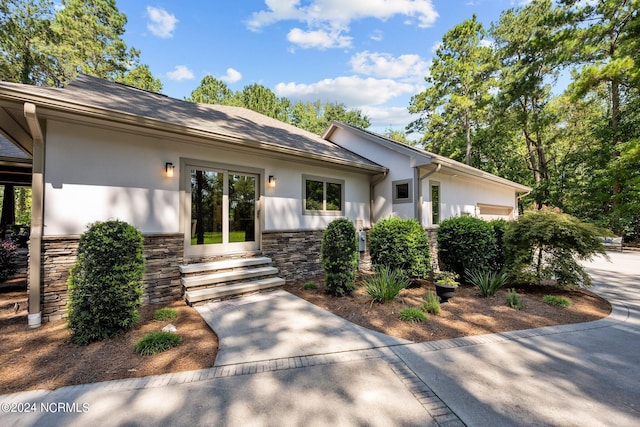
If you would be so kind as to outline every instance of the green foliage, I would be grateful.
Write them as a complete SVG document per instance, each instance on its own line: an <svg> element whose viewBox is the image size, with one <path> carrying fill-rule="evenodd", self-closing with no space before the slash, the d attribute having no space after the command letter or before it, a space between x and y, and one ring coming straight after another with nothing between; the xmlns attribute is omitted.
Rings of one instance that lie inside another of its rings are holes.
<svg viewBox="0 0 640 427"><path fill-rule="evenodd" d="M160 331L145 334L143 338L135 344L135 350L136 352L143 355L153 355L177 346L181 343L181 337L175 333Z"/></svg>
<svg viewBox="0 0 640 427"><path fill-rule="evenodd" d="M373 266L385 266L393 270L404 270L410 277L425 278L430 274L430 252L428 240L425 232L417 220L391 217L376 223L370 231L369 242L369 249Z"/></svg>
<svg viewBox="0 0 640 427"><path fill-rule="evenodd" d="M313 290L317 289L317 287L316 283L310 281L303 284L302 287L303 290Z"/></svg>
<svg viewBox="0 0 640 427"><path fill-rule="evenodd" d="M605 232L570 215L541 210L543 211L528 212L520 217L508 227L504 240L508 253L507 266L511 276L517 281L532 279L535 283L539 283L543 280L553 280L559 286L591 286L591 279L577 260L589 260L595 255L607 255L599 237Z"/></svg>
<svg viewBox="0 0 640 427"><path fill-rule="evenodd" d="M142 281L144 271L143 244L142 234L135 228L125 222L114 220L93 223L80 238L76 262L70 273L69 286L68 325L72 333L72 340L80 345L120 334L133 326L138 319L137 308L141 305Z"/></svg>
<svg viewBox="0 0 640 427"><path fill-rule="evenodd" d="M392 270L386 266L382 266L377 269L377 272L365 279L364 284L366 292L371 296L374 302L382 303L393 300L399 293L403 289L407 287L410 283L404 271L402 270Z"/></svg>
<svg viewBox="0 0 640 427"><path fill-rule="evenodd" d="M429 291L425 297L425 301L422 305L422 310L429 313L436 315L440 314L441 308L439 298L433 291Z"/></svg>
<svg viewBox="0 0 640 427"><path fill-rule="evenodd" d="M17 247L14 243L9 240L5 240L0 243L0 282L2 282L9 278L15 271L15 267L14 262L16 255Z"/></svg>
<svg viewBox="0 0 640 427"><path fill-rule="evenodd" d="M499 272L483 269L472 269L465 271L466 280L470 283L479 288L483 297L493 296L496 292L504 286L508 278L508 274L505 272Z"/></svg>
<svg viewBox="0 0 640 427"><path fill-rule="evenodd" d="M163 321L175 319L177 317L177 313L175 309L167 307L162 307L164 308L157 309L154 313L154 319L159 321Z"/></svg>
<svg viewBox="0 0 640 427"><path fill-rule="evenodd" d="M191 102L236 106L247 108L306 130L316 134L321 135L333 120L340 121L363 129L369 127L371 121L359 110L348 110L345 105L339 103L305 102L299 101L294 103L285 97L279 98L270 89L258 84L246 85L241 91L233 92L226 83L208 74L202 80L199 86L191 92L190 96L184 99Z"/></svg>
<svg viewBox="0 0 640 427"><path fill-rule="evenodd" d="M429 316L418 308L411 307L400 310L399 315L400 319L404 321L413 322L417 323L427 321Z"/></svg>
<svg viewBox="0 0 640 427"><path fill-rule="evenodd" d="M148 66L139 64L140 52L133 48L128 48L122 38L127 20L125 15L119 11L114 0L63 0L61 5L49 0L5 0L0 5L0 80L45 86L64 86L76 77L79 72L134 86L146 90L159 91L162 87L161 81L152 75Z"/></svg>
<svg viewBox="0 0 640 427"><path fill-rule="evenodd" d="M508 289L506 295L506 304L510 307L518 310L522 310L527 306L516 291L515 289Z"/></svg>
<svg viewBox="0 0 640 427"><path fill-rule="evenodd" d="M458 280L460 276L456 273L448 271L441 271L434 274L434 282L437 284L442 286L455 287L459 286Z"/></svg>
<svg viewBox="0 0 640 427"><path fill-rule="evenodd" d="M355 226L348 219L344 218L338 218L329 224L323 235L321 249L322 264L325 274L325 283L328 292L334 295L339 296L349 295L355 288L354 284L358 258L358 253Z"/></svg>
<svg viewBox="0 0 640 427"><path fill-rule="evenodd" d="M425 79L429 85L425 91L413 96L409 110L413 113L420 113L422 117L409 126L423 134L423 141L437 141L440 153L447 155L462 153L453 157L470 165L472 144L476 128L474 124L481 120L485 106L491 99L489 89L495 81L494 71L496 64L491 47L483 43L486 33L482 25L473 15L472 19L468 19L455 26L444 35L443 39L434 56L429 75Z"/></svg>
<svg viewBox="0 0 640 427"><path fill-rule="evenodd" d="M494 233L494 229L490 223L481 219L473 217L455 217L442 221L438 230L438 250L441 269L453 271L463 277L465 269L478 268L494 268L496 257L496 239Z"/></svg>
<svg viewBox="0 0 640 427"><path fill-rule="evenodd" d="M542 300L544 302L548 304L560 307L567 307L571 304L569 300L565 298L552 295L545 295Z"/></svg>

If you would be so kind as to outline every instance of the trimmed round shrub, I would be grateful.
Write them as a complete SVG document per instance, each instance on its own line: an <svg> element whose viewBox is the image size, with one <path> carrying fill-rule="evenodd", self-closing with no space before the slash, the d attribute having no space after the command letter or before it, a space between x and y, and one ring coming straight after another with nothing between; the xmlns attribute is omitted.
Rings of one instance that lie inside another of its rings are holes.
<svg viewBox="0 0 640 427"><path fill-rule="evenodd" d="M438 249L440 266L441 270L456 272L460 277L464 277L465 270L493 268L496 261L496 238L494 234L494 228L489 222L473 217L456 217L443 220L438 229Z"/></svg>
<svg viewBox="0 0 640 427"><path fill-rule="evenodd" d="M351 221L345 218L338 218L329 224L323 235L321 250L322 266L325 273L325 284L329 293L338 296L349 295L355 288L354 282L357 268L358 256L358 252L355 228Z"/></svg>
<svg viewBox="0 0 640 427"><path fill-rule="evenodd" d="M413 219L405 219L390 217L376 223L371 229L369 239L369 249L372 263L376 268L387 267L392 270L404 270L408 276L416 278L427 278L430 272L430 252L429 243L425 232L419 222Z"/></svg>
<svg viewBox="0 0 640 427"><path fill-rule="evenodd" d="M134 227L121 221L94 222L80 238L76 262L71 271L69 282L68 326L72 333L72 340L79 344L85 344L117 335L131 328L139 318L137 308L141 305L142 281L144 271L143 244L142 234Z"/></svg>

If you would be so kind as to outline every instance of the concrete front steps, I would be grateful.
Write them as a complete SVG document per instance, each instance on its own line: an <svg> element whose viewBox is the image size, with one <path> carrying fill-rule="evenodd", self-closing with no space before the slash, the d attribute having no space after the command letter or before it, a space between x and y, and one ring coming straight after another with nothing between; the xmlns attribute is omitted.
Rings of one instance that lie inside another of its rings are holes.
<svg viewBox="0 0 640 427"><path fill-rule="evenodd" d="M190 305L196 305L264 290L284 285L285 280L277 277L278 269L272 266L272 259L265 257L252 257L183 265L179 267L182 275L181 282L183 287L186 302Z"/></svg>

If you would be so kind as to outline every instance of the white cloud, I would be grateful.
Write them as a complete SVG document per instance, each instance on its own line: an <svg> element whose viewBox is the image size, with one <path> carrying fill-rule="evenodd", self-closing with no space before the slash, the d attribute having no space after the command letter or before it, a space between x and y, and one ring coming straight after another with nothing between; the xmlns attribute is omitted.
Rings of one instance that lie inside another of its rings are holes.
<svg viewBox="0 0 640 427"><path fill-rule="evenodd" d="M393 128L403 130L408 124L417 119L420 115L411 115L406 107L392 106L390 107L365 107L361 108L362 113L370 119L371 125L371 130L378 133L384 133L389 128Z"/></svg>
<svg viewBox="0 0 640 427"><path fill-rule="evenodd" d="M374 30L372 34L370 35L370 39L374 41L382 41L384 37L384 35L382 31L380 30Z"/></svg>
<svg viewBox="0 0 640 427"><path fill-rule="evenodd" d="M163 38L172 38L178 20L174 15L169 13L165 9L148 6L147 9L147 16L150 21L147 25L147 28L156 36Z"/></svg>
<svg viewBox="0 0 640 427"><path fill-rule="evenodd" d="M437 41L439 42L434 43L431 48L431 51L434 55L437 51L442 45L443 44L442 41Z"/></svg>
<svg viewBox="0 0 640 427"><path fill-rule="evenodd" d="M168 72L166 74L169 79L175 81L190 80L195 78L193 72L183 65L178 65L174 67L174 71Z"/></svg>
<svg viewBox="0 0 640 427"><path fill-rule="evenodd" d="M242 74L238 71L232 68L228 68L225 75L223 76L218 77L218 79L224 82L230 83L234 83L242 79Z"/></svg>
<svg viewBox="0 0 640 427"><path fill-rule="evenodd" d="M399 96L417 93L421 89L416 85L399 82L389 79L362 78L358 76L344 76L308 84L290 82L277 84L274 91L276 95L286 97L290 99L311 102L318 100L330 102L342 102L350 108L358 108L369 105L380 105Z"/></svg>
<svg viewBox="0 0 640 427"><path fill-rule="evenodd" d="M375 18L384 21L397 15L412 18L404 22L411 25L417 20L418 27L425 28L431 26L439 16L431 0L313 0L303 5L300 0L264 0L268 10L254 12L246 23L248 28L253 31L258 31L262 28L281 21L292 21L303 22L308 26L307 31L294 28L287 38L293 43L301 42L303 47L343 47L348 38L350 46L350 38L341 36L342 32L349 30L349 24L356 19ZM331 36L333 43L310 40L327 35ZM330 32L319 30L324 28L331 28Z"/></svg>
<svg viewBox="0 0 640 427"><path fill-rule="evenodd" d="M408 78L421 80L426 76L429 70L429 64L417 54L406 54L395 57L388 53L383 53L364 51L356 54L351 58L350 63L353 71L360 74L370 75L376 77L398 79Z"/></svg>
<svg viewBox="0 0 640 427"><path fill-rule="evenodd" d="M354 20L366 18L374 18L385 20L397 15L407 16L417 19L419 27L430 27L439 16L431 0L313 0L307 5L301 5L299 0L264 0L269 10L252 13L251 19L247 23L250 29L256 30L279 21L294 20L310 23L320 23L325 22L347 25Z"/></svg>
<svg viewBox="0 0 640 427"><path fill-rule="evenodd" d="M342 36L339 31L334 31L328 32L323 30L307 31L298 28L294 28L287 34L287 39L292 43L298 45L303 48L318 48L323 50L329 48L343 48L350 47L352 39L351 37Z"/></svg>

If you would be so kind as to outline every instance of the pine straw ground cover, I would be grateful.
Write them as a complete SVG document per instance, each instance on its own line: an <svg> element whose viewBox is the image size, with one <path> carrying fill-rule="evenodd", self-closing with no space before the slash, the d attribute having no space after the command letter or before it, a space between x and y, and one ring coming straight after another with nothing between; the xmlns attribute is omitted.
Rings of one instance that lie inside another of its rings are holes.
<svg viewBox="0 0 640 427"><path fill-rule="evenodd" d="M441 312L437 315L430 314L427 322L415 323L402 321L399 316L400 310L409 307L421 308L427 291L436 291L430 281L418 281L416 286L402 290L396 300L383 304L371 302L371 297L365 292L360 279L356 290L350 297L333 297L325 293L321 278L317 278L312 281L318 285L316 289L303 290L303 284L310 281L288 283L284 289L352 322L370 329L416 342L436 340L565 324L577 323L600 319L610 315L611 307L607 301L586 290L563 290L548 286L529 286L517 290L526 304L526 308L519 311L506 306L506 289L499 290L493 297L481 297L480 291L472 286L462 285L456 288L454 296L448 303L441 305ZM554 295L566 298L572 303L569 307L563 308L550 305L541 301L545 295Z"/></svg>
<svg viewBox="0 0 640 427"><path fill-rule="evenodd" d="M195 310L180 301L164 305L150 305L140 308L141 320L133 330L121 336L81 347L72 343L64 321L54 321L36 329L27 328L26 290L0 284L0 394L36 389L54 389L62 386L208 368L213 366L218 346L217 337ZM421 281L420 286L402 290L394 301L383 304L373 303L364 290L360 278L355 292L349 297L334 297L325 293L323 278L313 279L318 289L303 290L303 284L309 281L288 283L284 289L359 325L394 336L418 342L596 320L607 316L612 308L606 301L586 290L568 291L543 286L518 289L527 307L520 312L505 305L505 290L501 290L494 297L482 298L479 291L472 287L463 285L456 289L454 298L444 305L439 315L429 314L429 320L420 324L401 321L398 313L404 308L421 306L427 291L435 289L430 282ZM154 356L143 356L134 352L134 345L147 333L161 329L167 322L176 325L183 342L179 346ZM153 320L154 310L166 306L174 308L178 314L177 319L161 322ZM566 308L556 307L542 302L544 295L554 295L568 299L572 304ZM15 303L21 304L18 312L14 313Z"/></svg>
<svg viewBox="0 0 640 427"><path fill-rule="evenodd" d="M140 320L134 329L123 335L84 346L72 344L65 320L50 322L31 330L27 325L26 290L7 290L0 287L0 394L35 389L55 389L63 386L209 368L213 366L218 348L218 339L198 313L182 301L161 305L155 304L142 306L139 311ZM180 345L164 352L145 357L135 352L135 344L147 333L160 330L169 323L175 325L182 340ZM177 318L165 321L153 320L154 311L162 307L173 307L177 312ZM15 303L21 304L18 313L14 313Z"/></svg>

